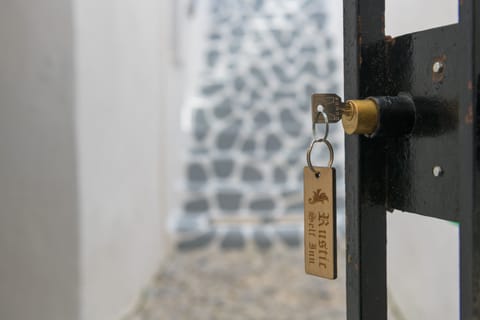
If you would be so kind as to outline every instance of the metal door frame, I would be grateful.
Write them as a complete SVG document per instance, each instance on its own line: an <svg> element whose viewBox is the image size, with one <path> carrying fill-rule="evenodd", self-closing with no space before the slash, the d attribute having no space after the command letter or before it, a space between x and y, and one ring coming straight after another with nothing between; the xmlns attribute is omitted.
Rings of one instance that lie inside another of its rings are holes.
<svg viewBox="0 0 480 320"><path fill-rule="evenodd" d="M438 218L459 222L460 264L460 319L480 319L480 187L480 137L478 113L478 99L480 80L480 29L479 25L480 5L473 0L459 0L459 24L410 34L393 39L384 35L384 0L344 0L344 52L345 100L378 95L395 95L405 88L424 93L424 108L434 108L433 103L439 100L438 110L444 110L448 119L439 118L436 123L423 123L424 128L431 126L430 130L418 133L418 137L396 140L381 138L370 139L360 136L349 136L345 138L346 156L346 223L347 245L347 320L366 320L387 319L386 209L398 209ZM433 156L444 160L449 169L444 178L433 180L423 172L423 163L430 167ZM431 67L432 58L440 57L448 52L446 81L429 78ZM447 148L436 148L432 156L412 148L428 142L444 144ZM447 192L441 184L451 184L452 192ZM406 176L398 176L399 171L407 172ZM438 192L431 192L430 187L438 188ZM421 202L414 194L422 194ZM409 54L403 55L404 50L410 50ZM422 61L430 62L420 66Z"/></svg>

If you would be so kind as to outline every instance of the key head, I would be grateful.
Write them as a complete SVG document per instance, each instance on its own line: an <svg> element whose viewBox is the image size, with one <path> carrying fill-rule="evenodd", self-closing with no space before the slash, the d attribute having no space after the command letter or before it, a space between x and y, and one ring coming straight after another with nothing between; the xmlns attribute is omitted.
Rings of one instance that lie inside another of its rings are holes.
<svg viewBox="0 0 480 320"><path fill-rule="evenodd" d="M328 118L328 123L335 123L341 120L344 107L344 104L339 96L335 94L313 94L311 97L311 105L312 123L325 123L324 117L318 115L318 106L321 105L324 111Z"/></svg>

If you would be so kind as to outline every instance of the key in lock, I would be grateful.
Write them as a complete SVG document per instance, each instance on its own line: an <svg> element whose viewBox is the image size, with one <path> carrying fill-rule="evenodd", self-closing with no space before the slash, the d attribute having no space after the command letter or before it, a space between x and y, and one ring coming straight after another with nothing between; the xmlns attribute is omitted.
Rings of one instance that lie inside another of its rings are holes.
<svg viewBox="0 0 480 320"><path fill-rule="evenodd" d="M369 97L365 99L351 100L343 102L339 96L335 94L313 94L311 98L311 111L313 123L325 123L324 117L318 117L319 111L323 111L326 115L329 123L335 123L341 120L345 133L350 135L355 134L365 135L369 137L380 136L395 136L408 135L413 131L413 127L415 123L415 105L411 96L407 94L400 94L397 96L391 96Z"/></svg>

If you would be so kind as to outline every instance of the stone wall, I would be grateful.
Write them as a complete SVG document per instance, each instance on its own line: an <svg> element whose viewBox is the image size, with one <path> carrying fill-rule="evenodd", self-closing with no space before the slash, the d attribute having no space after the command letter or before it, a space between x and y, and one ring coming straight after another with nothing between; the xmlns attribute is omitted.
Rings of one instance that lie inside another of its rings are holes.
<svg viewBox="0 0 480 320"><path fill-rule="evenodd" d="M299 246L302 242L303 201L302 188L306 149L312 140L309 99L313 92L330 92L342 94L341 73L341 30L331 25L338 25L339 19L333 18L334 7L322 0L286 1L244 1L210 1L207 32L203 35L206 42L202 67L198 76L201 80L192 98L187 100L185 115L189 123L188 148L184 181L181 191L183 199L176 215L176 227L180 234L179 248L188 249L203 247L217 241L222 248L242 248L249 238L260 248L268 248L275 241L280 240L291 246ZM343 164L343 135L339 126L332 126L330 137L335 149L336 163ZM340 165L338 169L338 194L339 214L343 216L343 169ZM319 158L316 153L315 163L326 163L325 158Z"/></svg>

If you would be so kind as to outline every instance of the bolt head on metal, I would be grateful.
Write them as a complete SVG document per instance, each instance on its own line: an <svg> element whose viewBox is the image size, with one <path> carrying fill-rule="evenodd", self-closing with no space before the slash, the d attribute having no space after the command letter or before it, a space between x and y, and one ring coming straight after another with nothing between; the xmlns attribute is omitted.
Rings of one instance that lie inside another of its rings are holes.
<svg viewBox="0 0 480 320"><path fill-rule="evenodd" d="M440 61L435 61L432 67L432 70L434 73L438 73L443 72L444 66L444 64Z"/></svg>
<svg viewBox="0 0 480 320"><path fill-rule="evenodd" d="M442 176L444 171L443 171L442 167L438 166L434 166L432 170L433 174L435 177L439 177Z"/></svg>

